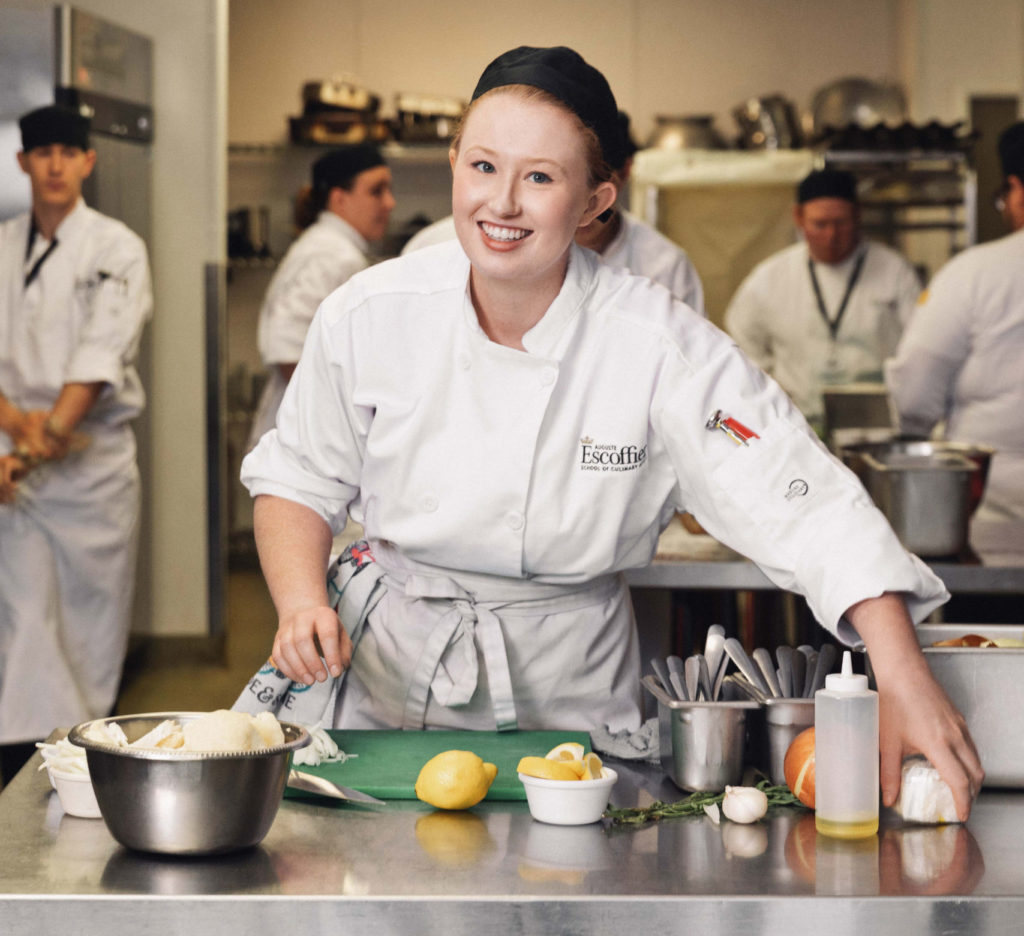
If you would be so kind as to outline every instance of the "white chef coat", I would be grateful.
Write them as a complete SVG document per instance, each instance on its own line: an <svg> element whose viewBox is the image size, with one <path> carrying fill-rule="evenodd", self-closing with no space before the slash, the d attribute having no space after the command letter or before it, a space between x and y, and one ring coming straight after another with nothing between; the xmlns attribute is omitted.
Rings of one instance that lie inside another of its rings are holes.
<svg viewBox="0 0 1024 936"><path fill-rule="evenodd" d="M54 232L58 244L27 289L24 274L46 247L38 236L26 262L30 217L26 214L0 224L0 390L22 410L50 409L65 382L102 382L106 386L78 428L92 439L86 450L37 468L21 482L15 503L0 508L0 744L42 738L56 727L107 714L114 704L129 631L138 527L139 483L134 436L128 422L143 408L144 396L134 362L144 324L151 312L152 299L145 245L128 227L79 203ZM0 431L0 453L12 451L12 440Z"/></svg>
<svg viewBox="0 0 1024 936"><path fill-rule="evenodd" d="M651 281L609 268L591 252L574 246L563 288L540 322L523 337L525 352L492 343L481 329L468 294L469 262L457 243L417 251L359 274L322 303L281 409L278 425L243 462L242 479L253 495L272 494L305 504L338 530L348 507L361 522L398 592L403 631L378 626L370 658L374 680L405 653L408 634L418 647L429 639L432 607L415 575L447 575L481 600L492 598L481 576L502 583L600 591L622 571L651 561L660 531L677 511L690 511L714 537L752 558L778 586L805 594L818 619L847 642L857 639L840 615L856 601L890 590L904 593L916 621L948 597L940 581L901 545L854 476L830 456L777 385L749 363L726 336ZM533 672L520 664L542 646L561 686L580 687L575 717L578 726L636 727L640 721L634 695L639 672L628 602L621 587L573 613L500 621L517 700L533 691ZM719 408L758 434L744 447L705 423ZM519 727L570 727L565 717L552 726L541 700ZM364 693L377 688L353 660L354 683ZM399 720L380 703L373 716L394 724ZM594 703L599 690L620 705ZM425 622L417 635L411 621Z"/></svg>
<svg viewBox="0 0 1024 936"><path fill-rule="evenodd" d="M645 222L626 211L620 211L622 223L615 237L600 255L602 260L614 268L627 270L662 284L674 295L700 314L705 315L703 286L695 267L684 250ZM403 256L425 247L456 239L454 218L448 216L426 227L410 238L402 251Z"/></svg>
<svg viewBox="0 0 1024 936"><path fill-rule="evenodd" d="M814 263L825 309L834 322L861 250L867 253L834 339L822 317L808 271L808 247L803 240L765 259L746 277L731 300L724 320L725 328L754 362L776 379L812 424L820 428L823 418L823 390L826 385L882 379L883 360L892 355L922 287L912 266L897 252L882 245L865 242L850 257L838 264Z"/></svg>
<svg viewBox="0 0 1024 936"><path fill-rule="evenodd" d="M945 436L952 441L992 446L997 452L991 463L984 498L975 518L982 521L1024 520L1024 380L1020 374L1024 345L1024 229L996 241L973 247L952 258L934 277L912 317L894 359L886 362L886 381L904 432L927 435L941 420L946 420Z"/></svg>
<svg viewBox="0 0 1024 936"><path fill-rule="evenodd" d="M261 396L250 433L249 447L254 446L262 434L272 427L287 383L276 365L297 363L313 315L322 300L355 273L369 266L367 242L352 225L331 211L322 211L315 222L307 228L289 248L274 274L259 313L257 340L261 358L268 371L268 379Z"/></svg>

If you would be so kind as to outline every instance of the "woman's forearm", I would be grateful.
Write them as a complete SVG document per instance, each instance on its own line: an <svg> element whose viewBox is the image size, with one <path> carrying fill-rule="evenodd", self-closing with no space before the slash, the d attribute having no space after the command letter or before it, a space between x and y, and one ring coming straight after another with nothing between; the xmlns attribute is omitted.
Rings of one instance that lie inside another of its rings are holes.
<svg viewBox="0 0 1024 936"><path fill-rule="evenodd" d="M315 511L301 504L272 495L258 495L254 504L254 531L262 570L279 617L283 619L303 609L327 605L326 576L332 540L330 527Z"/></svg>

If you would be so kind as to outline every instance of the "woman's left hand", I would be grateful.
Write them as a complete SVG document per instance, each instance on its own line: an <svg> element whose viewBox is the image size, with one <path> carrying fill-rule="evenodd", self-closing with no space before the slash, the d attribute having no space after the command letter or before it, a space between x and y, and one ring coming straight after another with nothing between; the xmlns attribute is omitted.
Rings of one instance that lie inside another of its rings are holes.
<svg viewBox="0 0 1024 936"><path fill-rule="evenodd" d="M963 822L968 818L972 803L984 780L984 771L965 720L934 678L922 656L920 664L915 660L904 660L896 679L878 679L880 714L880 779L884 805L893 806L899 793L904 758L921 753L929 760L952 791L959 819Z"/></svg>
<svg viewBox="0 0 1024 936"><path fill-rule="evenodd" d="M8 504L14 501L17 491L17 482L28 472L23 460L17 455L0 456L0 504Z"/></svg>
<svg viewBox="0 0 1024 936"><path fill-rule="evenodd" d="M919 645L914 627L901 596L887 593L879 597L864 600L851 607L845 615L867 645L879 692L880 726L880 779L884 804L891 807L898 797L904 758L921 753L929 760L952 791L959 819L966 820L984 778L984 771L964 718L932 675Z"/></svg>

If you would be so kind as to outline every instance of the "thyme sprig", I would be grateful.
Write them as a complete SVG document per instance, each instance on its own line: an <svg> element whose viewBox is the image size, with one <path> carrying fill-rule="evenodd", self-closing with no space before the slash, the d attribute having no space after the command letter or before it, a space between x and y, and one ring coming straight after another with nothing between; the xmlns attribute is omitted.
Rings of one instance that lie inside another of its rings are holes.
<svg viewBox="0 0 1024 936"><path fill-rule="evenodd" d="M608 808L603 815L612 821L612 825L622 825L636 827L652 822L701 814L706 806L722 803L725 793L696 792L676 802L668 803L657 801L646 807L622 808ZM786 785L773 785L767 779L756 783L756 788L764 792L768 800L768 808L779 807L797 807L802 809L806 808L791 792Z"/></svg>

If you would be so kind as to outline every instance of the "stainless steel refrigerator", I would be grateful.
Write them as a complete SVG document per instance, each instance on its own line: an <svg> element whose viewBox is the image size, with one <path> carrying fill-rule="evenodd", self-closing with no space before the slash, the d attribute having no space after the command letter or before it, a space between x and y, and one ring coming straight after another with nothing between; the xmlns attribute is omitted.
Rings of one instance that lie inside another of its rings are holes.
<svg viewBox="0 0 1024 936"><path fill-rule="evenodd" d="M83 188L84 199L94 208L127 224L146 241L150 242L151 167L154 126L152 87L153 44L151 39L66 4L31 8L0 7L0 221L30 208L30 187L14 156L21 146L17 117L32 109L57 102L75 107L92 119L91 145L97 152L97 166ZM148 409L135 423L143 485L143 506L136 605L136 626L144 626L150 617L151 527L150 484L151 447ZM139 369L144 385L148 385L151 355L147 328L140 348Z"/></svg>

